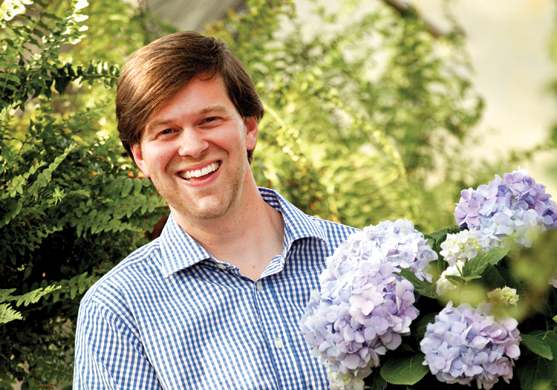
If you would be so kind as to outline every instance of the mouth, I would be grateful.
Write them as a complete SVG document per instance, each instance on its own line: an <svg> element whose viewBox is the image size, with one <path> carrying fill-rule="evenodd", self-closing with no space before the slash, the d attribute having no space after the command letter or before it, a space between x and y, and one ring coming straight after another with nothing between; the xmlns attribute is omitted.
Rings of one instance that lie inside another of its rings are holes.
<svg viewBox="0 0 557 390"><path fill-rule="evenodd" d="M186 180L189 180L193 178L200 178L210 174L216 171L217 171L220 166L221 162L214 162L201 169L184 171L179 173L179 176Z"/></svg>

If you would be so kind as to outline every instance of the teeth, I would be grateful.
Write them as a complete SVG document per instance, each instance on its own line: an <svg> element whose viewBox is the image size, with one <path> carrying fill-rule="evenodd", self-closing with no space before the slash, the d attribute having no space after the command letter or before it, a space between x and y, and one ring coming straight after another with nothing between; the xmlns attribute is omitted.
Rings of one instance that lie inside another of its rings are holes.
<svg viewBox="0 0 557 390"><path fill-rule="evenodd" d="M188 180L193 177L193 178L197 178L208 174L215 171L219 168L220 164L217 162L210 164L202 169L201 170L197 170L187 171L181 174L181 175L184 179Z"/></svg>

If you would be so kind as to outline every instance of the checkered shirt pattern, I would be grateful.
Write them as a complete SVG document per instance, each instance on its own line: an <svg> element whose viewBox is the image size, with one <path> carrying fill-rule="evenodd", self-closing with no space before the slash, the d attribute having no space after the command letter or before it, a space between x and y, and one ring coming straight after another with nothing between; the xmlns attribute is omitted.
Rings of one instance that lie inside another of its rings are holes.
<svg viewBox="0 0 557 390"><path fill-rule="evenodd" d="M312 355L299 330L298 322L302 315L311 291L319 288L318 277L325 266L325 258L356 229L305 215L273 190L260 188L264 200L282 214L285 228L283 253L274 257L257 282L242 276L235 267L214 258L177 225L171 215L159 238L135 251L106 275L87 292L80 305L76 339L74 389L293 389L324 389L328 387L325 370Z"/></svg>

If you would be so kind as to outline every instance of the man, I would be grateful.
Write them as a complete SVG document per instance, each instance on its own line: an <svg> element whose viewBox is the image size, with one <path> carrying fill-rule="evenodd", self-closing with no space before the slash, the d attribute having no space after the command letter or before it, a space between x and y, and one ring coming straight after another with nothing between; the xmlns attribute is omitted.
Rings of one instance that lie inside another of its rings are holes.
<svg viewBox="0 0 557 390"><path fill-rule="evenodd" d="M244 67L221 41L189 32L182 32L157 40L134 54L122 71L116 101L119 133L124 146L144 175L150 179L172 212L160 237L133 253L91 288L81 302L76 340L74 389L326 389L327 385L325 370L311 354L298 329L298 322L309 299L310 291L318 288L318 276L325 266L325 260L354 229L305 215L272 190L257 188L250 169L251 156L256 143L259 119L264 115L263 106Z"/></svg>

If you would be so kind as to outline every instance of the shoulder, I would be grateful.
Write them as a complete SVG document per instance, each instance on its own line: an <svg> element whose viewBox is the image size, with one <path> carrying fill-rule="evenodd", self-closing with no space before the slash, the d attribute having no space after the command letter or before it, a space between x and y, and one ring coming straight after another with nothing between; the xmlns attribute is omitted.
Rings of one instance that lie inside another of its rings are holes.
<svg viewBox="0 0 557 390"><path fill-rule="evenodd" d="M124 297L137 288L137 284L141 283L142 280L161 277L160 264L160 247L159 238L137 249L106 274L89 289L81 301L80 307L92 304L110 307L118 304Z"/></svg>
<svg viewBox="0 0 557 390"><path fill-rule="evenodd" d="M285 226L285 235L293 241L302 238L309 238L313 237L325 241L329 247L335 248L341 243L348 238L349 235L360 230L355 228L338 223L311 216L306 214L289 202L277 192L273 190L264 188L259 188L261 194L264 200L283 215Z"/></svg>
<svg viewBox="0 0 557 390"><path fill-rule="evenodd" d="M312 222L321 227L321 228L325 234L327 242L335 245L335 247L344 241L353 233L360 231L359 229L349 226L312 216L307 217L312 220Z"/></svg>

